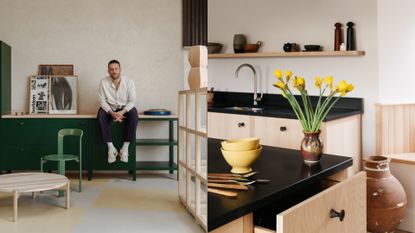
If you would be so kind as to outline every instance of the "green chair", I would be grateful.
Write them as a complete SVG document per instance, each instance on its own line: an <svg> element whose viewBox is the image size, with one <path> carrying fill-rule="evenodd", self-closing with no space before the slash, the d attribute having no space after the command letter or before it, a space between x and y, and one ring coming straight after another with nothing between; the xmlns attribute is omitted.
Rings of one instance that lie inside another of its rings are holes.
<svg viewBox="0 0 415 233"><path fill-rule="evenodd" d="M82 174L82 143L83 131L80 129L61 129L58 133L58 154L52 154L41 157L41 170L43 173L43 164L47 162L48 161L54 161L58 162L58 173L62 175L65 175L65 162L74 160L78 162L79 164L79 192L81 192ZM64 144L64 137L67 136L78 136L79 138L79 155L68 154L64 154L63 146Z"/></svg>

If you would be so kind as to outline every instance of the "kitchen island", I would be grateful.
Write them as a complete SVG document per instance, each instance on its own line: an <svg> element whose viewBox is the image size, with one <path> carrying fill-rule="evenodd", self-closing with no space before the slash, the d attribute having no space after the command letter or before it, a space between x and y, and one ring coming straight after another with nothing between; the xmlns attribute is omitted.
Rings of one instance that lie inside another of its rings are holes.
<svg viewBox="0 0 415 233"><path fill-rule="evenodd" d="M324 154L320 162L312 166L308 166L304 164L299 150L293 150L267 146L263 146L261 154L257 161L254 164L252 168L259 172L253 178L270 179L269 183L252 184L247 191L239 191L237 198L232 198L209 193L208 198L208 230L215 232L232 232L237 233L234 228L226 227L230 223L242 218L245 220L242 224L242 232L246 232L246 227L253 228L254 220L268 224L261 215L270 211L266 209L272 206L281 207L279 211L283 211L304 200L313 195L311 190L320 189L322 181L337 173L342 171L351 166L353 162L352 158L348 157ZM229 172L230 168L223 158L220 149L220 144L221 140L215 139L209 139L208 144L208 172ZM364 200L353 208L361 210L366 208ZM365 188L363 188L364 194L363 199L365 199ZM271 218L276 219L274 214ZM362 219L365 220L366 214Z"/></svg>

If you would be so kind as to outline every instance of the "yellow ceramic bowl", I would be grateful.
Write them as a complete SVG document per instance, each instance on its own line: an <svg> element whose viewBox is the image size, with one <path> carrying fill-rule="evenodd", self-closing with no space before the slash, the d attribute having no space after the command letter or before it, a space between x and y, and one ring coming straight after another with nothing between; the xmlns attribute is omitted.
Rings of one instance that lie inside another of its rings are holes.
<svg viewBox="0 0 415 233"><path fill-rule="evenodd" d="M251 171L252 171L251 166L256 160L259 156L262 148L261 146L258 148L253 150L241 151L233 151L225 150L221 148L222 153L226 161L232 168L231 172L240 174L247 173Z"/></svg>
<svg viewBox="0 0 415 233"><path fill-rule="evenodd" d="M223 149L229 151L245 151L257 149L259 146L259 138L251 137L253 138L247 138L235 139L231 140L223 141L221 143Z"/></svg>

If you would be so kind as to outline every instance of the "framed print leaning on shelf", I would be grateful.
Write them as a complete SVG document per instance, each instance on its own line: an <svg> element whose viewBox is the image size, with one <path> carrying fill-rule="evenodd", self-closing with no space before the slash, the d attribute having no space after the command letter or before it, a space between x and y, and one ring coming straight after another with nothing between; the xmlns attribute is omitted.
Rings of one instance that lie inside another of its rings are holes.
<svg viewBox="0 0 415 233"><path fill-rule="evenodd" d="M50 76L50 89L49 112L51 114L77 114L77 76Z"/></svg>
<svg viewBox="0 0 415 233"><path fill-rule="evenodd" d="M30 79L30 86L29 113L31 114L46 113L48 112L49 102L48 104L49 96L49 76L31 76Z"/></svg>
<svg viewBox="0 0 415 233"><path fill-rule="evenodd" d="M75 73L73 71L74 67L73 65L65 64L59 64L61 65L53 64L40 64L38 68L38 75L44 75L67 76L71 76Z"/></svg>

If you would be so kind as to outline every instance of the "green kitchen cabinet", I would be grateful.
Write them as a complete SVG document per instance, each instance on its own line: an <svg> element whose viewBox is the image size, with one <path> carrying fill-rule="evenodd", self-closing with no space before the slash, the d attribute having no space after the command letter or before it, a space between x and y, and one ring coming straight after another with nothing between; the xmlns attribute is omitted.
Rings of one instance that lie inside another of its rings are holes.
<svg viewBox="0 0 415 233"><path fill-rule="evenodd" d="M93 147L93 151L89 164L91 165L88 174L88 178L91 179L93 170L124 170L130 172L133 180L136 180L136 154L135 143L130 143L129 148L129 156L128 163L121 162L118 158L114 163L108 164L107 144L102 142L98 123L96 120L91 124L91 147ZM123 143L125 123L111 122L111 130L113 138L113 142L115 146L118 150L122 147Z"/></svg>
<svg viewBox="0 0 415 233"><path fill-rule="evenodd" d="M87 170L89 166L89 157L91 157L92 151L90 133L91 135L91 126L96 119L44 119L44 123L45 127L44 132L45 142L43 145L43 150L45 153L45 155L50 154L56 154L58 150L57 142L58 140L57 136L60 129L69 128L75 128L83 130L82 153L82 169ZM66 137L64 141L64 153L78 155L79 153L79 137ZM66 163L66 170L78 170L79 163L74 161L70 161ZM57 162L50 162L44 163L44 170L57 170Z"/></svg>
<svg viewBox="0 0 415 233"><path fill-rule="evenodd" d="M41 145L43 142L43 124L42 119L23 119L2 119L0 122L0 145L22 145L20 144L29 145Z"/></svg>
<svg viewBox="0 0 415 233"><path fill-rule="evenodd" d="M11 47L5 43L1 41L0 42L0 117L1 119L2 115L9 114L11 113Z"/></svg>
<svg viewBox="0 0 415 233"><path fill-rule="evenodd" d="M42 148L37 145L6 145L2 144L0 147L1 154L0 155L0 170L40 170L40 157L42 156L43 152Z"/></svg>
<svg viewBox="0 0 415 233"><path fill-rule="evenodd" d="M0 170L38 170L40 167L39 161L40 157L43 153L43 123L41 119L0 119Z"/></svg>

